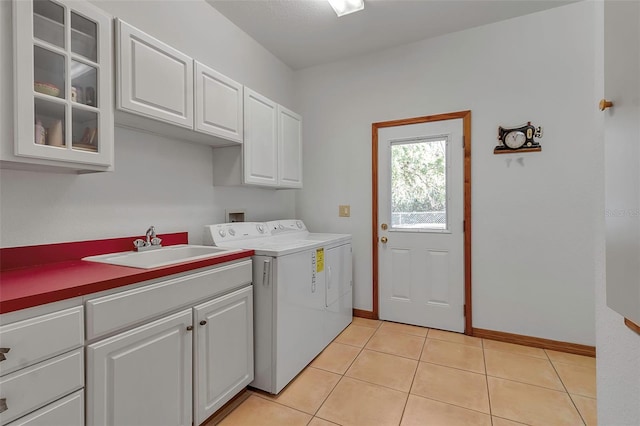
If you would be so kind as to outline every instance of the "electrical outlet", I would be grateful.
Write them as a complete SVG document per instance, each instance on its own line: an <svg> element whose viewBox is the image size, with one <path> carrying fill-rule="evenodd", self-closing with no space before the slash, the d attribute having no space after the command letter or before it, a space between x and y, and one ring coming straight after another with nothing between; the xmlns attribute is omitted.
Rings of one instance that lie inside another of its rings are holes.
<svg viewBox="0 0 640 426"><path fill-rule="evenodd" d="M339 205L339 217L350 217L350 205Z"/></svg>

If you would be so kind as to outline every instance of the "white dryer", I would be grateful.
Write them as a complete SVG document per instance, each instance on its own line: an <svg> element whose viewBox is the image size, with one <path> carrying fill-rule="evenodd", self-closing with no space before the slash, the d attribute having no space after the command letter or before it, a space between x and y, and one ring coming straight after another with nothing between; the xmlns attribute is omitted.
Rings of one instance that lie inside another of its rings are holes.
<svg viewBox="0 0 640 426"><path fill-rule="evenodd" d="M323 321L323 340L326 346L352 322L353 304L352 289L353 285L352 268L352 239L350 234L317 233L310 233L302 220L292 220L288 219L266 222L273 237L279 240L300 241L318 242L323 250L317 251L323 261L323 269L325 273L325 315Z"/></svg>
<svg viewBox="0 0 640 426"><path fill-rule="evenodd" d="M327 343L324 334L326 310L325 277L322 242L308 239L279 238L272 235L266 223L245 222L213 225L206 226L204 236L205 244L223 247L253 249L254 319L254 351L255 380L249 385L276 395L323 350Z"/></svg>

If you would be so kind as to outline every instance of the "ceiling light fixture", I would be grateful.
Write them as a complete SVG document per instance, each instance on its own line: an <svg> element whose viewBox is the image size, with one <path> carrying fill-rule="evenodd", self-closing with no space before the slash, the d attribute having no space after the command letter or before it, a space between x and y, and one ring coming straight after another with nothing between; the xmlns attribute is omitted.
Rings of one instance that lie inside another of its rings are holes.
<svg viewBox="0 0 640 426"><path fill-rule="evenodd" d="M364 9L364 0L328 0L338 17L339 17L355 12L359 11Z"/></svg>

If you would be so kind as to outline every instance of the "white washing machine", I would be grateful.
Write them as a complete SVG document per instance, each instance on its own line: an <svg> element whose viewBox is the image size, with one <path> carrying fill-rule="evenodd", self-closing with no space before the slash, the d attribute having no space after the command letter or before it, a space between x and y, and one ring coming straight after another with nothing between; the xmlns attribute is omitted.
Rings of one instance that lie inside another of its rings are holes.
<svg viewBox="0 0 640 426"><path fill-rule="evenodd" d="M206 226L204 236L205 244L227 247L253 249L254 319L254 350L255 380L249 385L276 395L326 347L325 331L326 301L323 242L306 239L279 238L272 235L266 223L245 222L213 225Z"/></svg>
<svg viewBox="0 0 640 426"><path fill-rule="evenodd" d="M352 289L353 285L352 270L352 239L350 234L317 233L310 233L301 220L280 220L267 222L268 227L272 235L279 240L302 241L312 241L320 243L323 249L323 254L325 277L325 313L323 328L323 340L326 346L352 322L353 304Z"/></svg>

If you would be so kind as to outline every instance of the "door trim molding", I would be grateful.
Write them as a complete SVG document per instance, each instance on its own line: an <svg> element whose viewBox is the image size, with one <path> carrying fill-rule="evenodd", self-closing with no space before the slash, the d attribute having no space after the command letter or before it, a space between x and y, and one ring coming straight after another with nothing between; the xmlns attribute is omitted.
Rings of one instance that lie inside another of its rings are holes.
<svg viewBox="0 0 640 426"><path fill-rule="evenodd" d="M471 335L473 331L472 324L471 245L471 110L463 111L382 122L372 123L372 250L373 254L372 267L373 310L370 315L375 319L379 319L378 241L378 129L382 128L458 119L463 119L464 160L463 169L463 185L464 189L463 214L465 223L464 236L465 300L465 334ZM361 315L366 311L360 311Z"/></svg>

